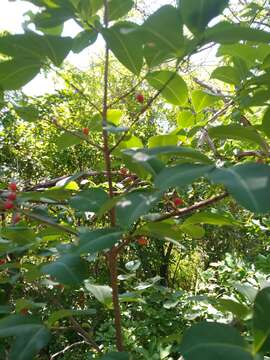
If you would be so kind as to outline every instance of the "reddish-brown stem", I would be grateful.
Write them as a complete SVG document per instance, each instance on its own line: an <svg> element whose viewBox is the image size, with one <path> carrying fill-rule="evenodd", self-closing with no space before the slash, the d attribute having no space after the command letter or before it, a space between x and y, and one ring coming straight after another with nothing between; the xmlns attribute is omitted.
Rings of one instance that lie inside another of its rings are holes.
<svg viewBox="0 0 270 360"><path fill-rule="evenodd" d="M226 191L225 193L218 195L202 201L196 203L188 207L176 210L170 213L167 213L161 216L155 220L157 222L165 220L174 217L181 217L185 215L187 215L192 212L211 205L224 199L230 195Z"/></svg>
<svg viewBox="0 0 270 360"><path fill-rule="evenodd" d="M109 194L111 198L114 196L112 176L111 158L110 154L109 145L109 137L108 133L106 129L107 125L108 99L109 71L109 49L106 43L105 55L104 74L104 86L103 109L102 113L103 117L103 150L105 163L108 182L109 188ZM114 309L114 319L116 335L116 343L117 349L120 353L124 350L122 333L121 320L121 312L120 307L118 286L117 273L117 251L116 247L113 247L107 256L111 280L112 293L112 297ZM104 25L107 29L108 25L108 0L104 0ZM116 226L115 211L113 207L110 211L110 218L111 226Z"/></svg>

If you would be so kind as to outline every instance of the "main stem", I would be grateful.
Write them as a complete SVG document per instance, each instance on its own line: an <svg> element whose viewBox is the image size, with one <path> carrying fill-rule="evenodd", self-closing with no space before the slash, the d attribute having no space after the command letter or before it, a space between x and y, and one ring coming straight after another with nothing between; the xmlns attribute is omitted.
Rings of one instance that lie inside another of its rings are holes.
<svg viewBox="0 0 270 360"><path fill-rule="evenodd" d="M120 352L124 351L122 332L121 321L121 312L120 308L119 295L117 275L117 260L118 252L116 247L113 247L110 251L108 255L108 262L111 280L112 293L112 297L114 309L114 318L116 334L116 342L117 350ZM108 87L109 83L108 79L109 71L109 49L106 43L105 55L104 74L104 86L103 109L103 150L106 170L109 188L109 194L112 199L113 195L114 197L112 176L111 157L109 147L109 138L108 133L106 129L107 125L108 99ZM104 23L106 29L108 26L108 0L104 0ZM111 226L116 226L115 211L114 207L110 212L110 218Z"/></svg>

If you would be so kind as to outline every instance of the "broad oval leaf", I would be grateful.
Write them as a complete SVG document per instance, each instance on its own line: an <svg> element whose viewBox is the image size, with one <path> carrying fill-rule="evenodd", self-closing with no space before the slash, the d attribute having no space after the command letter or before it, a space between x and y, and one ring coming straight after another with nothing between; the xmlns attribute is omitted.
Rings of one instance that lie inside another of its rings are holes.
<svg viewBox="0 0 270 360"><path fill-rule="evenodd" d="M181 354L184 356L185 360L199 360L197 359L206 360L253 360L254 358L248 350L247 344L245 344L244 340L236 329L225 324L211 323L206 322L195 325L188 329L184 335L180 349Z"/></svg>
<svg viewBox="0 0 270 360"><path fill-rule="evenodd" d="M139 75L143 64L143 54L142 41L138 32L138 25L128 22L121 22L113 26L108 29L103 29L102 34L109 47L119 61L134 74Z"/></svg>
<svg viewBox="0 0 270 360"><path fill-rule="evenodd" d="M109 249L114 245L122 238L123 232L116 229L110 228L112 229L103 229L91 231L87 230L81 231L79 238L79 242L78 249L76 250L78 254L95 253L102 250Z"/></svg>
<svg viewBox="0 0 270 360"><path fill-rule="evenodd" d="M222 81L226 83L233 84L237 86L238 85L241 83L241 77L237 69L231 66L222 66L217 68L212 72L211 77L212 79L216 79Z"/></svg>
<svg viewBox="0 0 270 360"><path fill-rule="evenodd" d="M186 84L184 80L176 73L166 70L163 70L154 72L148 74L146 78L150 85L156 89L156 90L161 92L161 94L165 99L169 103L176 105L181 105L185 104L188 98L188 89Z"/></svg>
<svg viewBox="0 0 270 360"><path fill-rule="evenodd" d="M254 333L254 349L255 353L263 351L264 353L269 351L270 347L270 318L269 314L270 304L270 287L266 287L260 291L255 298L254 307L253 327Z"/></svg>
<svg viewBox="0 0 270 360"><path fill-rule="evenodd" d="M247 209L255 213L266 213L270 211L270 166L262 164L248 163L226 168L217 169L208 174L213 183L219 184L223 184L238 203Z"/></svg>
<svg viewBox="0 0 270 360"><path fill-rule="evenodd" d="M133 0L110 0L108 4L108 17L109 21L111 21L116 20L125 15L131 10L134 4Z"/></svg>
<svg viewBox="0 0 270 360"><path fill-rule="evenodd" d="M66 254L58 259L56 261L43 266L41 269L43 273L48 274L56 278L56 280L63 284L69 285L78 286L89 276L87 263L83 260L77 255L70 254Z"/></svg>
<svg viewBox="0 0 270 360"><path fill-rule="evenodd" d="M90 212L97 212L104 203L108 200L108 196L107 194L103 189L99 188L93 188L79 192L76 196L72 197L69 201L70 206L77 210L85 212L89 211Z"/></svg>
<svg viewBox="0 0 270 360"><path fill-rule="evenodd" d="M221 99L217 96L216 95L210 94L204 91L200 90L195 90L191 92L192 103L194 108L197 113L198 113L214 104ZM192 112L191 115L192 117Z"/></svg>
<svg viewBox="0 0 270 360"><path fill-rule="evenodd" d="M121 197L121 199L117 202L116 207L116 211L117 221L119 225L123 228L127 229L131 227L141 216L147 213L157 204L161 197L163 193L155 191L149 191L137 190L130 193L125 196Z"/></svg>
<svg viewBox="0 0 270 360"><path fill-rule="evenodd" d="M171 187L183 187L190 184L199 178L206 175L216 168L212 166L192 164L181 164L173 167L168 167L161 171L155 179L155 185L158 189L162 190L166 190Z"/></svg>
<svg viewBox="0 0 270 360"><path fill-rule="evenodd" d="M214 18L223 12L223 11L228 4L230 0L180 0L180 11L184 22L191 31L196 34L204 30L208 23Z"/></svg>

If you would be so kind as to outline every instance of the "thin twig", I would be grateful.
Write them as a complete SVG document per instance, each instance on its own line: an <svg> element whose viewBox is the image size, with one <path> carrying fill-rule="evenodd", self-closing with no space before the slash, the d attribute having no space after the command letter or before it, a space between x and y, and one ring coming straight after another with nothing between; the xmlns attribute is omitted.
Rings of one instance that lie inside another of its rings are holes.
<svg viewBox="0 0 270 360"><path fill-rule="evenodd" d="M86 344L86 341L79 341L77 342L76 342L72 344L67 346L62 350L54 354L50 357L50 360L54 360L57 357L61 355L63 355L68 351L74 348L75 347Z"/></svg>
<svg viewBox="0 0 270 360"><path fill-rule="evenodd" d="M173 211L174 212L163 214L165 215L162 215L157 219L153 221L158 222L175 217L182 217L189 214L190 213L200 209L204 208L222 200L229 196L230 195L226 192L224 193L205 200L199 202L194 204L191 206Z"/></svg>

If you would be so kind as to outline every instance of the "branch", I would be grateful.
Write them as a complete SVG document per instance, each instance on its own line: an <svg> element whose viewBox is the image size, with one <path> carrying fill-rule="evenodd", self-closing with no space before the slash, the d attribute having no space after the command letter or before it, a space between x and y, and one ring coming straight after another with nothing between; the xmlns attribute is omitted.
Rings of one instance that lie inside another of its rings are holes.
<svg viewBox="0 0 270 360"><path fill-rule="evenodd" d="M205 200L199 202L192 205L192 206L176 210L170 213L167 213L161 216L157 219L153 221L158 222L174 217L182 217L189 214L190 213L200 209L204 208L220 201L224 199L230 195L226 192L224 193Z"/></svg>
<svg viewBox="0 0 270 360"><path fill-rule="evenodd" d="M50 360L53 360L60 355L63 355L68 351L77 346L83 345L87 343L84 341L79 341L77 342L76 342L72 344L67 346L62 350L54 354L50 357Z"/></svg>

